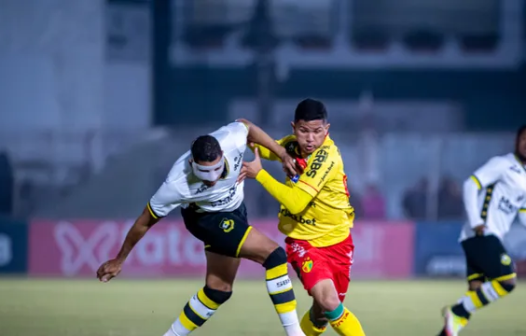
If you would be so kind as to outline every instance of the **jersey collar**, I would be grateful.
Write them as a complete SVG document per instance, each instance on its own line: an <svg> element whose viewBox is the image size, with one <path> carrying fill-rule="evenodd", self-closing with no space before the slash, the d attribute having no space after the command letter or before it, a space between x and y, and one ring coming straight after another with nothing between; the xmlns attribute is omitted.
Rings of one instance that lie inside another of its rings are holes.
<svg viewBox="0 0 526 336"><path fill-rule="evenodd" d="M526 171L526 166L519 158L516 154L513 154L515 159L516 159L520 166Z"/></svg>

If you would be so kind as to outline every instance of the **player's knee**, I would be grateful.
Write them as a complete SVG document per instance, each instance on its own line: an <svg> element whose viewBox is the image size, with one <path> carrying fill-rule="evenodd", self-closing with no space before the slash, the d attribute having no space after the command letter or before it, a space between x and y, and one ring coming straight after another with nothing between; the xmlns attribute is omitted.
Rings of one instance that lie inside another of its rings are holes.
<svg viewBox="0 0 526 336"><path fill-rule="evenodd" d="M469 290L471 291L475 291L477 290L482 286L483 282L478 280L473 280L469 282Z"/></svg>
<svg viewBox="0 0 526 336"><path fill-rule="evenodd" d="M214 302L220 305L224 303L232 296L232 291L230 286L230 290L221 290L210 288L208 285L203 288L204 293L207 297Z"/></svg>
<svg viewBox="0 0 526 336"><path fill-rule="evenodd" d="M516 287L516 283L515 279L512 279L508 280L499 282L501 286L507 293L511 293L514 289Z"/></svg>
<svg viewBox="0 0 526 336"><path fill-rule="evenodd" d="M310 291L310 293L313 297L315 301L317 306L319 306L324 313L333 311L339 307L341 302L336 289L332 281L333 280L325 279L318 282Z"/></svg>
<svg viewBox="0 0 526 336"><path fill-rule="evenodd" d="M319 304L323 309L324 312L331 312L335 310L340 306L341 302L338 297L337 295L330 295L330 296L319 298Z"/></svg>
<svg viewBox="0 0 526 336"><path fill-rule="evenodd" d="M281 247L277 247L274 251L270 253L262 265L268 270L287 263L287 256L285 250Z"/></svg>

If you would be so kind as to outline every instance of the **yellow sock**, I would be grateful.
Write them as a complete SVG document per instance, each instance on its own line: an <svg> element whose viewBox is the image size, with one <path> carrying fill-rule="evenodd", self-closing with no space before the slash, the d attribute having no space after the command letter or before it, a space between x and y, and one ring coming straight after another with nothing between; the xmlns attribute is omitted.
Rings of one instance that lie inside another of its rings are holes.
<svg viewBox="0 0 526 336"><path fill-rule="evenodd" d="M301 335L301 328L296 309L297 304L292 286L291 280L288 275L287 266L285 258L285 262L275 267L266 267L266 283L268 292L287 335Z"/></svg>
<svg viewBox="0 0 526 336"><path fill-rule="evenodd" d="M319 327L315 326L311 319L311 310L308 310L304 315L301 321L301 328L305 336L319 336L323 334L326 330L328 326Z"/></svg>
<svg viewBox="0 0 526 336"><path fill-rule="evenodd" d="M366 336L359 321L355 315L342 305L341 304L335 311L326 313L326 316L329 318L331 327L340 335L345 336Z"/></svg>

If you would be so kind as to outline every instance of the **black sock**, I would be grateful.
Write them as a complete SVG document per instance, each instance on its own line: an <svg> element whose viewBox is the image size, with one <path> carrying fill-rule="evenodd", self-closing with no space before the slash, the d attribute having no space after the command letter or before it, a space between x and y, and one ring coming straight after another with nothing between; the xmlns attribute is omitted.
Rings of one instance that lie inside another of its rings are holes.
<svg viewBox="0 0 526 336"><path fill-rule="evenodd" d="M451 309L454 314L461 317L468 319L469 319L471 314L465 309L463 304L461 303L454 305Z"/></svg>

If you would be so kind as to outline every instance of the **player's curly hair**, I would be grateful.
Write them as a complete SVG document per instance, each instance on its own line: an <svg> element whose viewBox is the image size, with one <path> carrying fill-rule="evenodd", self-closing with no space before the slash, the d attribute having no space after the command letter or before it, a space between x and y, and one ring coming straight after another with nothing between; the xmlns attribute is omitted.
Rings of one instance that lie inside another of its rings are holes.
<svg viewBox="0 0 526 336"><path fill-rule="evenodd" d="M198 137L192 144L191 148L191 152L193 160L197 163L202 162L212 162L219 158L222 154L222 150L218 141L216 138L210 135L204 135Z"/></svg>
<svg viewBox="0 0 526 336"><path fill-rule="evenodd" d="M300 102L297 106L295 110L294 122L301 120L305 121L320 120L327 120L327 112L326 108L322 102L311 98L307 98Z"/></svg>

